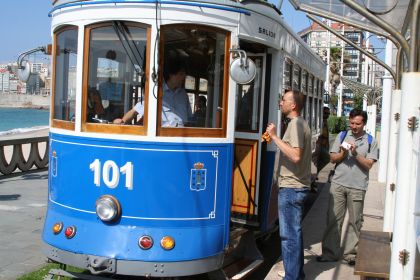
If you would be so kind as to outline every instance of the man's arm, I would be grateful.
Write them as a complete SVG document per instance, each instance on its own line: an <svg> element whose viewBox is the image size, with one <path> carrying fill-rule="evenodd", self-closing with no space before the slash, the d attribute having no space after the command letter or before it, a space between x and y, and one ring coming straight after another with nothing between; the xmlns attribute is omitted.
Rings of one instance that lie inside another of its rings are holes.
<svg viewBox="0 0 420 280"><path fill-rule="evenodd" d="M118 118L113 121L114 124L125 124L130 122L136 117L138 113L135 109L136 108L133 108L125 114L124 115L122 118Z"/></svg>
<svg viewBox="0 0 420 280"><path fill-rule="evenodd" d="M375 162L375 160L371 159L369 159L359 154L356 149L355 145L352 145L352 147L350 149L352 155L356 160L360 167L366 170L370 170Z"/></svg>
<svg viewBox="0 0 420 280"><path fill-rule="evenodd" d="M267 132L270 136L271 138L280 150L290 161L294 163L298 163L302 158L303 153L303 149L301 148L296 147L292 147L288 144L279 138L276 133L274 124L270 123L267 128Z"/></svg>
<svg viewBox="0 0 420 280"><path fill-rule="evenodd" d="M343 161L347 156L348 155L348 151L345 149L340 147L340 151L338 152L331 152L330 155L330 162L333 163L339 163Z"/></svg>

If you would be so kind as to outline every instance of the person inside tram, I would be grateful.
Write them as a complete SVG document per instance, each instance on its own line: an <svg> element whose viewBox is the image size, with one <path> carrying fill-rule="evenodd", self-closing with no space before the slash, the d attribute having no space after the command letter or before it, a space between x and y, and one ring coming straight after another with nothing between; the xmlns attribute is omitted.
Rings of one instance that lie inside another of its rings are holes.
<svg viewBox="0 0 420 280"><path fill-rule="evenodd" d="M196 103L195 107L196 107L194 114L194 119L197 124L198 127L203 127L205 126L206 114L207 99L205 96L201 95L196 99Z"/></svg>
<svg viewBox="0 0 420 280"><path fill-rule="evenodd" d="M185 68L183 64L175 60L165 65L163 90L162 105L162 127L180 127L189 126L189 124L193 122L193 116L188 96L185 90L184 85L186 74ZM133 119L139 115L141 120L144 113L144 102L139 102L121 118L118 118L113 121L114 124L129 124Z"/></svg>
<svg viewBox="0 0 420 280"><path fill-rule="evenodd" d="M102 102L102 100L99 91L94 88L89 88L88 92L87 105L87 121L91 121L95 118L100 119L102 118L105 112Z"/></svg>

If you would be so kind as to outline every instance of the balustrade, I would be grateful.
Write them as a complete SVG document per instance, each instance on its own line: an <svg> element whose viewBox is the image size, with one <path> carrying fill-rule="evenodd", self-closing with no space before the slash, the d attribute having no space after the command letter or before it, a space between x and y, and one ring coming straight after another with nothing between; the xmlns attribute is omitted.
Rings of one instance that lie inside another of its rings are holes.
<svg viewBox="0 0 420 280"><path fill-rule="evenodd" d="M47 167L49 158L48 155L48 135L43 137L39 137L16 139L4 140L0 140L0 174L7 175L13 173L17 169L23 172L27 171L33 168L34 166L39 169ZM39 146L41 143L45 143L45 151L42 157L40 154L40 150ZM25 149L24 145L30 145L29 149ZM28 153L25 153L24 151L28 150ZM27 158L26 159L25 154L28 154ZM11 157L7 156L11 154Z"/></svg>

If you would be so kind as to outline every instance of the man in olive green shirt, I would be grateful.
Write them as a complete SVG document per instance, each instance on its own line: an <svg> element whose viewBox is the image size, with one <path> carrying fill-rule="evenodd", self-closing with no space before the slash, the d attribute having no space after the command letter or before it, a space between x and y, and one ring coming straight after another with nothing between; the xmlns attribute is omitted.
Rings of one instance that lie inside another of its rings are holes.
<svg viewBox="0 0 420 280"><path fill-rule="evenodd" d="M303 269L304 262L303 255L303 242L301 224L305 200L308 194L311 181L311 132L307 123L300 115L304 102L304 98L301 92L289 90L284 94L280 103L281 111L287 118L291 119L282 140L277 136L274 124L269 124L266 131L281 152L280 163L279 161L280 171L278 200L279 226L281 242L281 252L285 271L285 275L284 279L289 280L305 279L305 275Z"/></svg>

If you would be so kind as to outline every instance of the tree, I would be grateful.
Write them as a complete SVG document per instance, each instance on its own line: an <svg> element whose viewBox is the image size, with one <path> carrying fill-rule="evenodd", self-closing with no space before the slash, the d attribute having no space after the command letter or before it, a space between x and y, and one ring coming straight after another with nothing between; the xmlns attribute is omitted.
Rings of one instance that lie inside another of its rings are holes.
<svg viewBox="0 0 420 280"><path fill-rule="evenodd" d="M330 104L332 108L336 109L338 104L338 98L336 98L336 90L341 80L341 65L342 47L331 47L330 50L329 73L330 93ZM343 71L345 70L348 64L351 60L349 55L344 51L343 64Z"/></svg>

